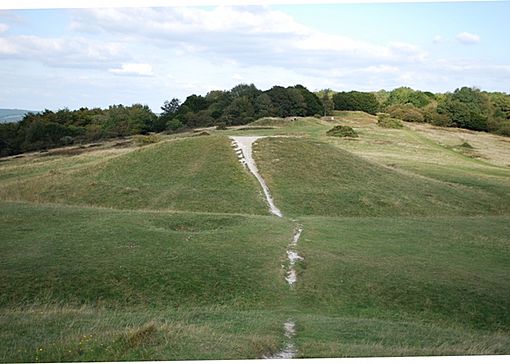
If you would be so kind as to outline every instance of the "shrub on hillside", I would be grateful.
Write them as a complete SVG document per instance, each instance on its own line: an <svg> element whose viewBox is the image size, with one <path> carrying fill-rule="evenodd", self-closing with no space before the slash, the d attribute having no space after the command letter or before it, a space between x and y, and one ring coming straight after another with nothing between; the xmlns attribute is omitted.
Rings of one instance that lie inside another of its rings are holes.
<svg viewBox="0 0 510 364"><path fill-rule="evenodd" d="M458 146L461 148L470 149L474 149L472 145L467 142L464 142Z"/></svg>
<svg viewBox="0 0 510 364"><path fill-rule="evenodd" d="M222 122L221 122L217 124L216 129L217 130L227 130L227 128L226 123Z"/></svg>
<svg viewBox="0 0 510 364"><path fill-rule="evenodd" d="M497 130L496 128L496 133L502 135L510 137L510 122L502 124Z"/></svg>
<svg viewBox="0 0 510 364"><path fill-rule="evenodd" d="M339 137L353 137L351 138L358 137L358 136L357 132L352 128L348 126L341 125L337 125L331 129L326 133L328 136Z"/></svg>
<svg viewBox="0 0 510 364"><path fill-rule="evenodd" d="M136 135L134 138L135 143L138 145L144 145L156 143L160 141L161 141L161 137L159 135L155 134L152 134L148 135Z"/></svg>
<svg viewBox="0 0 510 364"><path fill-rule="evenodd" d="M424 110L424 118L425 122L432 124L432 125L444 127L450 126L450 120L448 116L449 115L438 113L436 108L432 108L428 108Z"/></svg>
<svg viewBox="0 0 510 364"><path fill-rule="evenodd" d="M402 124L401 120L393 118L388 114L384 113L380 113L376 116L378 116L378 121L377 125L381 127L388 128L398 129L403 128L403 124Z"/></svg>
<svg viewBox="0 0 510 364"><path fill-rule="evenodd" d="M61 138L60 137L60 142L62 146L72 145L74 142L74 138L70 136L65 136Z"/></svg>
<svg viewBox="0 0 510 364"><path fill-rule="evenodd" d="M403 105L398 103L397 105L393 105L386 108L386 112L392 117L398 119L411 122L424 122L425 120L423 113L420 109L415 106L411 104L407 104Z"/></svg>

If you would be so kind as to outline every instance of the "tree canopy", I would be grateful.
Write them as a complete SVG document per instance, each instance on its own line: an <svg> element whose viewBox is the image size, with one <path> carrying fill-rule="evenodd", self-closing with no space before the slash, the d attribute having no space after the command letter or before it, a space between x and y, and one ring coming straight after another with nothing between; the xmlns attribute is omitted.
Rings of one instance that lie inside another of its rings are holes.
<svg viewBox="0 0 510 364"><path fill-rule="evenodd" d="M334 106L336 110L359 111L363 111L372 114L376 114L379 110L380 105L377 99L373 93L354 91L348 92L341 92L333 94L333 100Z"/></svg>

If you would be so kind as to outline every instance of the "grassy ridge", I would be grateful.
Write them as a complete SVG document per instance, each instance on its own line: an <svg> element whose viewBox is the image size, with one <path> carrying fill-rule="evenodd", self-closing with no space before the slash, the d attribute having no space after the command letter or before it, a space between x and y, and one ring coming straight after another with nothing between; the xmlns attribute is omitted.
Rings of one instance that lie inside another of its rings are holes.
<svg viewBox="0 0 510 364"><path fill-rule="evenodd" d="M260 171L268 183L276 202L284 212L295 215L358 216L405 216L499 214L510 212L510 195L473 186L448 184L443 182L402 173L394 169L371 163L359 157L325 143L303 138L269 138L260 141L255 149Z"/></svg>
<svg viewBox="0 0 510 364"><path fill-rule="evenodd" d="M89 163L81 168L65 169L51 169L46 173L14 183L5 184L0 193L0 199L40 202L47 202L131 209L170 209L190 211L237 212L256 214L267 214L267 207L255 179L240 165L226 137L212 136L181 139L136 149L112 159L99 159L97 163Z"/></svg>

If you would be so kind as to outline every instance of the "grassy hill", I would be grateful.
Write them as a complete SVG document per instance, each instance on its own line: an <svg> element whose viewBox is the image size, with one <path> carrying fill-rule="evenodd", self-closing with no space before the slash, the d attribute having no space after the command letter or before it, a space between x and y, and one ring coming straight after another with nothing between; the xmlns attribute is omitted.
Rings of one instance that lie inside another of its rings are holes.
<svg viewBox="0 0 510 364"><path fill-rule="evenodd" d="M82 157L70 158L66 165L55 165L55 160L45 161L36 160L33 164L40 172L22 178L17 171L27 171L27 166L24 162L3 167L6 172L0 194L0 198L11 200L44 202L131 209L154 209L194 211L252 213L264 214L267 210L256 181L241 165L233 152L228 138L220 136L203 136L172 140L132 150L112 157L99 155L92 161L80 164ZM48 168L41 167L48 163Z"/></svg>
<svg viewBox="0 0 510 364"><path fill-rule="evenodd" d="M509 139L495 135L406 123L400 131L380 128L373 116L358 112L336 112L334 117L260 120L250 126L210 131L211 136L162 136L162 141L145 147L122 142L87 148L70 147L47 153L0 159L0 335L0 362L87 361L260 358L278 351L286 344L283 323L291 317L296 324L295 346L299 357L510 354L510 239L510 160ZM266 135L254 145L255 160L284 218L270 216L257 181L238 161L227 135ZM284 280L288 246L298 223L304 229L296 249L305 260L296 262L297 284L291 289ZM325 135L335 125L348 125L358 132L359 138L336 138Z"/></svg>
<svg viewBox="0 0 510 364"><path fill-rule="evenodd" d="M495 186L488 187L466 177L464 183L447 183L437 179L403 173L398 170L371 163L350 153L322 142L304 139L282 138L269 138L258 143L259 164L261 172L269 183L277 203L287 212L295 216L310 215L345 216L384 216L399 215L408 216L469 215L486 213L491 214L502 214L510 212L510 194L504 194Z"/></svg>

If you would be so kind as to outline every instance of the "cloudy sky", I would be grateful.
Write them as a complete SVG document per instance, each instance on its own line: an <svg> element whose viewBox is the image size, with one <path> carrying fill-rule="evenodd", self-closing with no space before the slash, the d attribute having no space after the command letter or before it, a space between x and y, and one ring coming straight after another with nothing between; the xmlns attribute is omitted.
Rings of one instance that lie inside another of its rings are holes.
<svg viewBox="0 0 510 364"><path fill-rule="evenodd" d="M176 97L183 99L191 93L203 94L212 89L229 89L238 83L253 83L262 90L277 85L303 84L312 91L327 88L338 90L378 90L404 86L433 91L450 91L461 86L475 86L483 89L510 92L510 54L508 46L510 2L504 2L290 5L130 8L0 10L0 108L20 108L32 110L89 107L140 102L148 105L157 113L164 100Z"/></svg>

